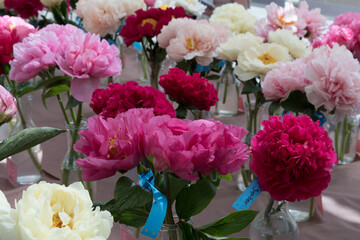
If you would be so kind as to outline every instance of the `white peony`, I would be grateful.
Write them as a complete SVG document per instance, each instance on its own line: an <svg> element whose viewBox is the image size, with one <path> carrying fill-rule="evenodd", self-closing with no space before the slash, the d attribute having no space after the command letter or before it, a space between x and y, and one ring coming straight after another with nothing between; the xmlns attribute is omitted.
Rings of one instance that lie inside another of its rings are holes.
<svg viewBox="0 0 360 240"><path fill-rule="evenodd" d="M20 238L19 237L16 230L16 223L14 217L14 211L11 207L2 191L0 191L0 240L17 240Z"/></svg>
<svg viewBox="0 0 360 240"><path fill-rule="evenodd" d="M295 35L294 35L292 31L285 29L278 29L275 31L270 31L268 35L268 38L269 42L279 44L285 47L289 50L289 54L294 58L298 58L302 57L306 55L312 51L312 48L309 46L308 48L308 43L305 41L301 40Z"/></svg>
<svg viewBox="0 0 360 240"><path fill-rule="evenodd" d="M206 8L206 6L202 4L199 0L156 0L154 7L157 8L159 8L163 6L172 7L172 8L177 7L183 7L188 14L195 16L201 16L205 10Z"/></svg>
<svg viewBox="0 0 360 240"><path fill-rule="evenodd" d="M49 7L56 6L60 5L63 0L40 0L41 3L45 6Z"/></svg>
<svg viewBox="0 0 360 240"><path fill-rule="evenodd" d="M237 3L230 3L219 6L215 9L209 20L211 22L226 25L233 33L243 33L250 32L254 33L254 28L256 21L256 17L247 12L247 10L241 5Z"/></svg>
<svg viewBox="0 0 360 240"><path fill-rule="evenodd" d="M22 240L104 240L109 237L113 223L113 218L108 211L102 211L98 208L92 211L92 202L88 193L80 182L74 183L67 187L62 185L39 182L41 183L32 185L26 190L23 193L22 199L16 204L15 215L18 225L18 231Z"/></svg>
<svg viewBox="0 0 360 240"><path fill-rule="evenodd" d="M238 64L235 68L234 72L239 78L239 79L244 81L249 80L259 75L263 79L266 73L276 67L278 62L284 62L291 61L292 59L288 52L288 49L278 44L274 43L263 43L250 48L240 53L237 60Z"/></svg>
<svg viewBox="0 0 360 240"><path fill-rule="evenodd" d="M219 58L224 59L230 61L235 61L240 53L252 47L260 44L264 42L264 38L256 36L250 32L246 32L248 33L235 35L231 37L224 43L220 44L216 51L219 55Z"/></svg>

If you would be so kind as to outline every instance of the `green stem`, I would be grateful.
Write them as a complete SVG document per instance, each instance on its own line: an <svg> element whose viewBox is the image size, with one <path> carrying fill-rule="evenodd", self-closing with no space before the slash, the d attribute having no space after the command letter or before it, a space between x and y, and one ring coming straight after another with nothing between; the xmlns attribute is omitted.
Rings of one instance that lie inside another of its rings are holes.
<svg viewBox="0 0 360 240"><path fill-rule="evenodd" d="M274 199L270 196L270 198L269 202L266 207L264 214L264 218L267 224L270 225L270 219L272 207L274 203ZM265 234L265 239L268 240L272 240L273 238L273 236L271 235Z"/></svg>
<svg viewBox="0 0 360 240"><path fill-rule="evenodd" d="M225 75L225 83L223 97L222 104L225 104L226 102L228 89L229 81L229 74L231 71L231 62L226 62Z"/></svg>
<svg viewBox="0 0 360 240"><path fill-rule="evenodd" d="M312 217L313 213L313 211L315 199L313 196L310 200L310 204L309 215L309 219Z"/></svg>
<svg viewBox="0 0 360 240"><path fill-rule="evenodd" d="M337 158L339 159L339 135L341 126L341 122L338 122L335 130L335 150L337 154Z"/></svg>
<svg viewBox="0 0 360 240"><path fill-rule="evenodd" d="M140 60L143 72L143 76L144 80L148 80L149 79L148 75L147 66L147 62L146 58L145 51L143 48L140 55Z"/></svg>
<svg viewBox="0 0 360 240"><path fill-rule="evenodd" d="M165 219L165 223L168 224L175 224L174 218L173 216L171 202L170 193L170 189L169 176L167 171L166 170L163 174L164 181L165 187L165 195L167 199L167 210Z"/></svg>
<svg viewBox="0 0 360 240"><path fill-rule="evenodd" d="M136 228L135 234L135 238L138 239L140 235L140 232L141 228Z"/></svg>
<svg viewBox="0 0 360 240"><path fill-rule="evenodd" d="M245 168L243 165L241 168L241 171L243 179L244 184L246 188L249 186L249 182L247 181L247 177Z"/></svg>
<svg viewBox="0 0 360 240"><path fill-rule="evenodd" d="M62 112L65 119L65 122L69 125L70 125L70 121L67 113L63 102L61 96L58 94L57 96L56 94L58 102L60 106Z"/></svg>
<svg viewBox="0 0 360 240"><path fill-rule="evenodd" d="M71 118L72 116L73 121L77 120L76 119L76 116L74 108L70 108ZM71 97L71 95L69 91L67 91L68 97L69 100Z"/></svg>
<svg viewBox="0 0 360 240"><path fill-rule="evenodd" d="M113 76L109 76L108 79L108 84L113 83Z"/></svg>
<svg viewBox="0 0 360 240"><path fill-rule="evenodd" d="M342 136L341 139L341 145L339 157L338 161L342 162L344 161L344 157L346 144L347 136L349 134L348 125L348 119L346 115L343 122Z"/></svg>

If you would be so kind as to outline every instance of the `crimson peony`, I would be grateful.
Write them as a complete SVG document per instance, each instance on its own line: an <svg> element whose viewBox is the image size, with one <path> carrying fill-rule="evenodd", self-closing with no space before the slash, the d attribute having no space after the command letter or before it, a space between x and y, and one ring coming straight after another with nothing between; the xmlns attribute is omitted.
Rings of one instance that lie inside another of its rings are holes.
<svg viewBox="0 0 360 240"><path fill-rule="evenodd" d="M23 18L27 19L33 16L37 17L38 15L38 11L43 9L45 7L41 4L40 0L4 0L4 6L5 6L7 10L13 9L17 13Z"/></svg>

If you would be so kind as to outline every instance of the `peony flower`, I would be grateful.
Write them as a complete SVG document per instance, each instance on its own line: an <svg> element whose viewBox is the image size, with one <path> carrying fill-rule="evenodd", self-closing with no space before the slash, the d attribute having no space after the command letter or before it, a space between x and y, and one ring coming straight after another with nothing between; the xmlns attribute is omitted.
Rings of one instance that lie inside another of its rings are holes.
<svg viewBox="0 0 360 240"><path fill-rule="evenodd" d="M274 100L272 101L282 100L286 99L290 93L295 90L299 90L305 93L305 88L310 82L304 78L304 71L306 66L306 62L301 58L291 62L279 63L277 68L275 68L268 72L265 77L261 84L264 97L268 100Z"/></svg>
<svg viewBox="0 0 360 240"><path fill-rule="evenodd" d="M61 185L42 182L29 186L23 193L22 199L17 202L15 212L16 219L18 223L17 229L20 235L21 239L35 239L40 240L55 239L59 240L72 239L80 239L78 240L92 239L107 240L110 234L113 223L113 218L108 211L100 211L99 206L92 210L93 204L87 191L80 182L73 183L68 187Z"/></svg>
<svg viewBox="0 0 360 240"><path fill-rule="evenodd" d="M141 9L137 10L134 15L129 16L126 20L126 25L123 26L120 32L120 36L122 36L127 46L130 46L133 42L141 40L144 37L153 37L158 35L164 26L168 24L173 18L181 18L185 17L185 12L183 8L178 7L173 9L172 8L168 8L165 10L158 8L151 8L145 11Z"/></svg>
<svg viewBox="0 0 360 240"><path fill-rule="evenodd" d="M308 99L316 108L323 106L329 112L336 108L336 113L351 115L355 115L360 113L360 63L353 57L352 53L343 46L335 44L332 49L326 45L320 48L314 50L312 54L307 58L308 63L305 69L304 76L311 83L304 88Z"/></svg>
<svg viewBox="0 0 360 240"><path fill-rule="evenodd" d="M154 7L157 8L161 8L164 6L166 6L168 8L183 7L186 12L187 13L193 16L201 16L204 12L206 10L206 6L203 4L198 0L156 0Z"/></svg>
<svg viewBox="0 0 360 240"><path fill-rule="evenodd" d="M87 34L77 31L68 36L63 35L58 39L62 42L57 51L55 57L55 61L62 71L73 78L71 82L70 90L73 97L79 101L87 101L91 99L92 93L96 88L99 88L101 78L120 75L121 71L121 61L118 57L119 53L119 49L115 45L111 45L105 40L100 41L100 37L97 35Z"/></svg>
<svg viewBox="0 0 360 240"><path fill-rule="evenodd" d="M11 207L6 198L6 197L2 191L0 189L0 225L1 239L21 240L20 239L17 232L16 227L17 224L15 220L14 211Z"/></svg>
<svg viewBox="0 0 360 240"><path fill-rule="evenodd" d="M289 50L289 54L294 58L298 58L302 57L311 52L312 48L307 46L309 45L305 42L306 41L301 40L296 36L290 30L284 29L277 29L274 33L274 31L269 32L268 38L269 42L274 43L276 43L285 47Z"/></svg>
<svg viewBox="0 0 360 240"><path fill-rule="evenodd" d="M266 73L274 68L278 66L278 62L286 62L292 59L288 52L288 49L278 44L274 43L264 43L250 48L240 53L237 60L238 64L235 68L234 72L239 78L239 79L244 81L249 80L259 75L262 79Z"/></svg>
<svg viewBox="0 0 360 240"><path fill-rule="evenodd" d="M118 169L123 170L129 170L135 167L144 158L142 143L144 136L144 126L154 114L152 109L131 109L131 110L121 113L114 118L103 119L101 116L95 116L88 119L88 129L78 132L83 137L74 144L75 151L83 153L88 158L76 160L76 164L82 168L82 176L85 181L94 181L114 175Z"/></svg>
<svg viewBox="0 0 360 240"><path fill-rule="evenodd" d="M122 23L122 19L127 16L134 14L135 10L145 8L145 4L143 0L139 0L131 1L130 0L131 4L126 1L114 0L80 0L76 5L76 14L83 19L83 23L84 29L88 32L98 34L103 37L108 34L115 34L120 27Z"/></svg>
<svg viewBox="0 0 360 240"><path fill-rule="evenodd" d="M331 179L332 165L338 162L333 146L332 141L323 127L319 127L319 122L313 122L311 118L306 115L295 117L288 115L284 115L282 120L280 116L272 116L267 120L262 122L263 130L259 130L251 140L251 151L250 168L258 177L260 189L269 192L272 198L279 201L299 201L320 195L323 190L326 189Z"/></svg>
<svg viewBox="0 0 360 240"><path fill-rule="evenodd" d="M249 32L246 32L248 33L235 35L231 37L225 42L219 45L219 46L216 50L219 55L218 58L222 59L226 59L228 61L236 61L239 54L244 51L252 47L260 44L263 43L264 39L260 37L256 36Z"/></svg>
<svg viewBox="0 0 360 240"><path fill-rule="evenodd" d="M4 123L8 122L16 115L17 111L17 106L16 99L12 96L10 92L7 91L4 87L0 85L0 125L4 124Z"/></svg>
<svg viewBox="0 0 360 240"><path fill-rule="evenodd" d="M171 68L168 74L163 74L160 78L159 84L164 88L166 94L177 101L181 104L185 104L196 108L200 110L204 110L209 111L211 106L214 106L218 100L217 91L214 87L214 85L205 78L201 78L199 73L195 73L191 76L192 75L187 75L184 71L178 68Z"/></svg>
<svg viewBox="0 0 360 240"><path fill-rule="evenodd" d="M19 17L5 15L0 17L0 24L1 28L5 27L9 27L12 32L16 32L16 36L17 36L19 42L21 41L31 33L37 32L36 31L34 27L34 26L26 22L25 21L25 20Z"/></svg>
<svg viewBox="0 0 360 240"><path fill-rule="evenodd" d="M215 8L209 20L209 21L213 23L222 24L229 28L232 32L236 34L249 32L254 33L254 28L256 20L256 17L248 13L246 9L241 5L237 3L228 3Z"/></svg>
<svg viewBox="0 0 360 240"><path fill-rule="evenodd" d="M232 35L230 30L218 24L212 24L205 20L198 21L190 19L174 19L168 24L170 25L164 27L161 33L158 37L159 46L166 49L167 52L170 59L179 62L183 60L190 60L195 58L197 63L205 66L210 64L213 60L213 58L217 56L216 49L219 45L224 42Z"/></svg>
<svg viewBox="0 0 360 240"><path fill-rule="evenodd" d="M166 98L165 94L157 90L153 87L145 86L139 86L135 81L129 81L122 85L117 83L110 83L106 89L97 89L93 92L92 101L90 105L94 112L99 115L106 119L110 117L114 118L118 114L126 111L133 108L152 108L154 111L154 115L162 115L166 114L174 118L176 115L175 111L172 105Z"/></svg>
<svg viewBox="0 0 360 240"><path fill-rule="evenodd" d="M147 7L154 7L156 0L145 0L145 3Z"/></svg>
<svg viewBox="0 0 360 240"><path fill-rule="evenodd" d="M38 15L38 11L43 9L45 7L41 4L40 0L4 0L4 5L7 10L14 9L15 12L19 14L21 18L27 19L33 16L37 17Z"/></svg>
<svg viewBox="0 0 360 240"><path fill-rule="evenodd" d="M62 0L40 0L40 1L43 5L47 7L58 6L61 4Z"/></svg>

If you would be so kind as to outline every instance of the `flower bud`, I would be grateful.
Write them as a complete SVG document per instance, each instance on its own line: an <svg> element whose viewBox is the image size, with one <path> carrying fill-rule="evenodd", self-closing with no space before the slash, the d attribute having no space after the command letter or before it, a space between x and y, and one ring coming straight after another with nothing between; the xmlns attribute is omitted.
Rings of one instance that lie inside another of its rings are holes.
<svg viewBox="0 0 360 240"><path fill-rule="evenodd" d="M16 100L4 87L0 85L0 125L4 124L4 123L8 122L16 115L17 111L16 104Z"/></svg>

